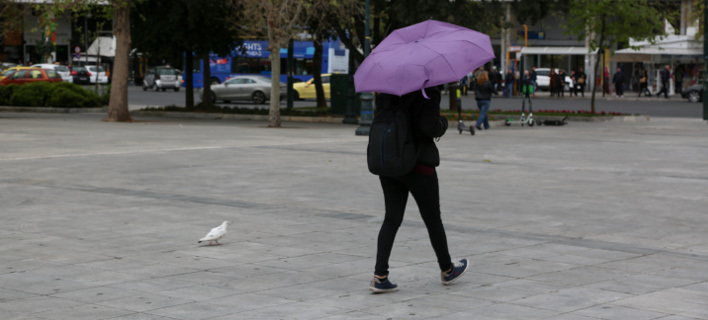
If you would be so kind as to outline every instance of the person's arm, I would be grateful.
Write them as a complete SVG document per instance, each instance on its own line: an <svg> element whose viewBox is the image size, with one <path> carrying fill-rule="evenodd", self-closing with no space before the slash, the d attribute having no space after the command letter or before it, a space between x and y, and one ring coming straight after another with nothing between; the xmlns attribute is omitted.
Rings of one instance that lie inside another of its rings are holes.
<svg viewBox="0 0 708 320"><path fill-rule="evenodd" d="M431 138L437 138L443 136L449 126L446 118L440 115L440 92L436 90L426 90L426 93L430 99L424 99L417 118L417 123L418 131L425 136Z"/></svg>

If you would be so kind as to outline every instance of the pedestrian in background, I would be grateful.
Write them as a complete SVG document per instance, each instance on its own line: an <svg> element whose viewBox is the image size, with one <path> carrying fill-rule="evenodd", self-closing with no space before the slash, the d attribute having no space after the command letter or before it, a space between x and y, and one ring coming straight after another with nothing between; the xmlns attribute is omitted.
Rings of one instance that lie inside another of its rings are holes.
<svg viewBox="0 0 708 320"><path fill-rule="evenodd" d="M551 70L549 76L549 84L550 96L553 97L557 92L556 86L557 80L557 75L554 68L551 68Z"/></svg>
<svg viewBox="0 0 708 320"><path fill-rule="evenodd" d="M468 77L466 74L460 81L460 85L461 91L463 95L467 96L468 82Z"/></svg>
<svg viewBox="0 0 708 320"><path fill-rule="evenodd" d="M537 89L537 77L536 68L534 65L530 73L530 77L531 83L533 86L533 92L532 96L535 97L535 93Z"/></svg>
<svg viewBox="0 0 708 320"><path fill-rule="evenodd" d="M665 98L669 99L668 98L668 95L670 83L670 77L671 75L670 66L666 64L665 69L663 69L660 73L660 77L662 85L662 89L657 93L657 97L661 97L660 96L663 91Z"/></svg>
<svg viewBox="0 0 708 320"><path fill-rule="evenodd" d="M488 120L487 114L491 103L491 98L494 91L492 82L489 78L487 72L483 72L478 79L476 88L475 93L475 97L480 114L475 126L478 130L482 130L482 124L487 131L490 127Z"/></svg>
<svg viewBox="0 0 708 320"><path fill-rule="evenodd" d="M493 67L489 70L488 71L488 80L491 81L492 85L493 90L494 88L494 84L497 80L498 81L497 75L495 72L495 67Z"/></svg>
<svg viewBox="0 0 708 320"><path fill-rule="evenodd" d="M639 83L640 84L639 93L638 97L641 97L642 93L646 92L646 96L651 96L651 93L648 89L648 82L649 80L648 75L646 69L642 69L640 76Z"/></svg>
<svg viewBox="0 0 708 320"><path fill-rule="evenodd" d="M583 98L584 96L585 87L587 80L587 76L584 72L584 70L581 66L577 75L578 79L578 84L579 90L582 96Z"/></svg>
<svg viewBox="0 0 708 320"><path fill-rule="evenodd" d="M493 76L494 81L492 83L494 89L494 93L496 94L500 91L501 83L502 85L504 79L502 77L501 73L497 70L496 66L493 67L493 71L494 77ZM490 79L492 78L491 76Z"/></svg>
<svg viewBox="0 0 708 320"><path fill-rule="evenodd" d="M556 75L556 93L557 91L559 97L564 97L565 95L565 73L562 69L558 69L558 73Z"/></svg>
<svg viewBox="0 0 708 320"><path fill-rule="evenodd" d="M504 94L507 98L511 98L513 91L513 86L515 79L514 75L511 69L509 69L506 75L504 82Z"/></svg>
<svg viewBox="0 0 708 320"><path fill-rule="evenodd" d="M604 67L603 76L602 89L603 87L603 95L606 94L610 95L611 94L609 84L609 71L607 67Z"/></svg>
<svg viewBox="0 0 708 320"><path fill-rule="evenodd" d="M524 112L525 108L525 103L527 99L529 102L529 110L533 109L532 108L531 96L533 92L533 84L532 84L529 70L525 70L524 75L522 78L521 83L523 96L522 103L522 113Z"/></svg>
<svg viewBox="0 0 708 320"><path fill-rule="evenodd" d="M570 95L571 97L576 96L577 98L577 87L578 85L577 80L577 76L575 70L571 70L571 74L570 76L571 80Z"/></svg>
<svg viewBox="0 0 708 320"><path fill-rule="evenodd" d="M370 284L370 290L375 293L394 292L399 287L389 280L389 260L396 235L402 222L409 194L413 195L428 232L430 240L436 255L443 285L448 285L460 277L466 272L468 265L467 259L452 261L448 250L447 239L441 217L438 177L435 168L440 164L440 157L434 139L443 136L448 127L448 122L440 113L441 94L435 87L424 89L427 97L419 90L400 96L380 93L377 105L383 108L404 108L409 111L412 136L417 151L417 163L412 171L402 176L395 177L379 176L385 202L385 217L378 236L376 262L374 276Z"/></svg>
<svg viewBox="0 0 708 320"><path fill-rule="evenodd" d="M674 72L675 92L677 94L681 94L682 90L682 85L683 79L685 72L683 65L678 65L680 66L677 66Z"/></svg>
<svg viewBox="0 0 708 320"><path fill-rule="evenodd" d="M625 81L623 72L621 71L621 67L618 67L616 72L613 77L612 81L615 86L615 90L617 97L623 97L623 91L624 81Z"/></svg>

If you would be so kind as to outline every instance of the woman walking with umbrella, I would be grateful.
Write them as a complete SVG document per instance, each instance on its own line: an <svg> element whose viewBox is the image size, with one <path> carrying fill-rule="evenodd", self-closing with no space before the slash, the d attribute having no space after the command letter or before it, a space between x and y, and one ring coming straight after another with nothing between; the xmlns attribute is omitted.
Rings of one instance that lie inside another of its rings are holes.
<svg viewBox="0 0 708 320"><path fill-rule="evenodd" d="M440 115L440 92L434 87L441 84L459 81L462 77L494 58L491 42L488 36L472 30L443 22L429 20L418 24L396 30L380 43L363 62L354 75L356 92L372 91L380 92L376 108L382 110L380 114L402 112L408 120L409 131L416 150L413 169L402 175L392 176L379 175L385 203L385 218L378 235L376 261L373 278L369 287L372 292L379 293L396 291L399 287L389 280L389 260L397 232L402 222L409 194L413 195L427 229L441 273L442 284L449 285L463 275L468 267L467 259L452 260L448 251L447 240L441 217L438 180L436 168L440 163L439 153L434 140L444 134L448 125L446 119ZM370 145L375 131L371 130ZM376 116L371 126L378 121Z"/></svg>

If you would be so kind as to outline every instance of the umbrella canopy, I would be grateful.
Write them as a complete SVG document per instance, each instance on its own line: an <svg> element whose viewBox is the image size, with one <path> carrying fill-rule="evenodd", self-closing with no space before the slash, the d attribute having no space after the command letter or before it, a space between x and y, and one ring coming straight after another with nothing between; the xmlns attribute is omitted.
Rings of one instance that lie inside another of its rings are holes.
<svg viewBox="0 0 708 320"><path fill-rule="evenodd" d="M400 96L413 91L459 80L466 75L495 57L489 36L473 30L448 23L432 20L428 20L417 24L395 30L378 45L363 62L354 75L356 92L382 92Z"/></svg>

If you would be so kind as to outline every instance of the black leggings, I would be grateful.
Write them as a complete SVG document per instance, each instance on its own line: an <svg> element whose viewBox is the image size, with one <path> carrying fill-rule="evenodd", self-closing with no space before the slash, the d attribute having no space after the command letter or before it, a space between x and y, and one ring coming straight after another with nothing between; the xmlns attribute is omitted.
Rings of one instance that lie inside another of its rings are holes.
<svg viewBox="0 0 708 320"><path fill-rule="evenodd" d="M452 266L447 244L446 235L441 218L438 180L436 172L431 175L424 175L416 172L412 172L401 177L380 177L382 187L385 199L385 218L380 230L378 238L378 245L375 274L381 276L388 275L388 263L396 234L403 220L409 192L413 195L425 224L441 271L449 270Z"/></svg>

